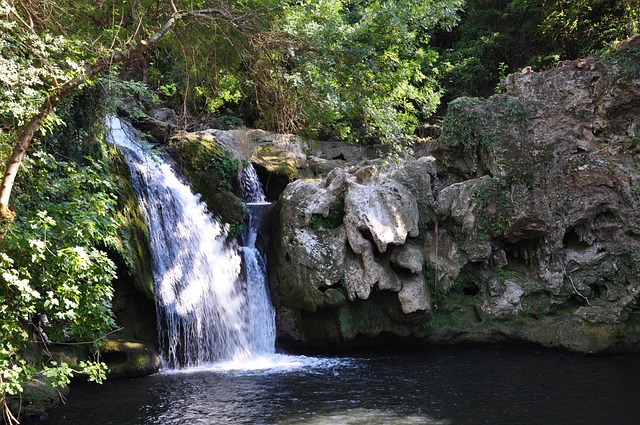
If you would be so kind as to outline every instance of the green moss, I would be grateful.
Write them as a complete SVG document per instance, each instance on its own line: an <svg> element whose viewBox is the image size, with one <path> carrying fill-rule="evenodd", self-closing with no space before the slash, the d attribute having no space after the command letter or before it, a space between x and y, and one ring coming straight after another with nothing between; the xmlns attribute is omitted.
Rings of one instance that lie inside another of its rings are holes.
<svg viewBox="0 0 640 425"><path fill-rule="evenodd" d="M525 104L511 97L504 95L496 95L485 101L475 98L469 98L465 97L457 99L450 103L446 116L443 122L443 132L442 141L447 145L453 147L459 147L464 155L474 155L478 146L482 146L487 152L493 152L496 144L517 127L525 125L528 114Z"/></svg>
<svg viewBox="0 0 640 425"><path fill-rule="evenodd" d="M455 100L449 104L447 114L443 122L443 141L446 145L453 146L460 146L465 153L474 152L479 142L486 146L491 145L492 141L488 133L482 131L482 126L483 120L482 113L476 107L481 103L481 99L464 97Z"/></svg>
<svg viewBox="0 0 640 425"><path fill-rule="evenodd" d="M118 209L119 220L122 224L118 230L120 249L120 254L127 268L127 272L133 279L135 285L141 293L145 294L148 299L154 300L154 293L151 258L148 229L129 179L128 170L122 156L112 146L109 150L111 172L118 178Z"/></svg>
<svg viewBox="0 0 640 425"><path fill-rule="evenodd" d="M170 139L169 151L180 167L182 171L194 188L204 190L197 190L200 194L213 190L232 190L236 182L237 177L241 169L241 162L219 146L211 135L207 135L200 137L190 136ZM199 180L209 174L202 183Z"/></svg>
<svg viewBox="0 0 640 425"><path fill-rule="evenodd" d="M218 145L212 136L207 134L201 137L191 136L171 139L168 151L178 164L182 172L195 192L200 194L208 209L213 214L223 223L230 224L229 237L234 237L240 232L244 215L244 204L232 191L238 184L238 177L241 170L242 163Z"/></svg>
<svg viewBox="0 0 640 425"><path fill-rule="evenodd" d="M314 345L323 345L341 343L352 341L359 336L374 337L384 333L388 333L400 336L410 334L414 323L409 321L402 311L396 293L385 291L373 291L368 300L357 299L334 308L328 308L320 309L313 313L304 312L301 316L301 329L304 333L306 341Z"/></svg>
<svg viewBox="0 0 640 425"><path fill-rule="evenodd" d="M330 207L327 217L317 214L313 214L309 222L310 226L314 229L333 229L339 226L343 221L345 212L344 210L344 206L346 191L344 190L339 193L336 199Z"/></svg>
<svg viewBox="0 0 640 425"><path fill-rule="evenodd" d="M255 158L258 163L262 164L274 173L288 176L290 180L298 179L298 172L297 165L294 159L285 151L278 149L271 145L259 145L256 153Z"/></svg>
<svg viewBox="0 0 640 425"><path fill-rule="evenodd" d="M478 218L478 226L479 234L486 234L490 236L500 235L506 228L513 208L509 195L509 187L504 181L497 179L492 179L481 183L475 188L473 197L480 202L481 208Z"/></svg>

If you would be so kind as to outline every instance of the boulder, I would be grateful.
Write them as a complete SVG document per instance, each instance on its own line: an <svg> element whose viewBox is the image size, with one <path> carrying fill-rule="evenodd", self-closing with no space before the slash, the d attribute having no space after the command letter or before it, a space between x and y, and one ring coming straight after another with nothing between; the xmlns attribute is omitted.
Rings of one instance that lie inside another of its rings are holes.
<svg viewBox="0 0 640 425"><path fill-rule="evenodd" d="M417 313L427 314L431 307L429 295L422 272L423 256L419 246L410 241L419 236L418 222L419 216L417 201L413 193L400 183L393 175L369 163L348 172L342 169L334 169L323 181L296 181L287 187L276 207L278 226L273 236L276 247L273 260L272 291L279 312L289 318L296 317L298 322L292 325L288 319L287 334L280 336L317 343L316 337L300 331L305 328L302 317L319 309L349 309L353 302L370 299L373 293L381 293L377 299L389 298L406 315ZM356 337L348 323L344 323L336 335L341 341L348 341ZM377 329L377 332L394 332L392 328Z"/></svg>

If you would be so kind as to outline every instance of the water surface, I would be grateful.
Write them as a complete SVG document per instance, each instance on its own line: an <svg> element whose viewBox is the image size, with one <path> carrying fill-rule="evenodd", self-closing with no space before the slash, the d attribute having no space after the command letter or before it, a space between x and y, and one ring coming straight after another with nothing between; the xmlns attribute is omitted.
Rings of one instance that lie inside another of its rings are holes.
<svg viewBox="0 0 640 425"><path fill-rule="evenodd" d="M66 404L50 413L40 424L113 424L117 425L164 424L263 424L267 425L320 424L576 424L638 424L640 416L640 355L588 357L529 348L489 347L437 348L406 352L381 351L344 358L311 359L303 357L285 357L259 361L242 369L233 364L204 366L192 371L166 372L142 379L108 382L101 386L84 384L74 386Z"/></svg>

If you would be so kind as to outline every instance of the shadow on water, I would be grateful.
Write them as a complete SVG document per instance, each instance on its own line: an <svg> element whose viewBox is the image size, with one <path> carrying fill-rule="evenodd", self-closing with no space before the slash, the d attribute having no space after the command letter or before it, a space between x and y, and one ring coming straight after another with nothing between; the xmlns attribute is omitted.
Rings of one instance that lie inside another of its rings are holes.
<svg viewBox="0 0 640 425"><path fill-rule="evenodd" d="M301 360L299 365L278 368L245 370L215 367L177 373L164 373L133 381L112 381L101 386L82 384L74 387L66 405L50 413L49 417L35 423L44 424L267 424L271 425L372 424L581 424L637 424L640 417L640 355L588 357L526 348L482 347L441 347L422 351L359 354L353 357L318 360Z"/></svg>

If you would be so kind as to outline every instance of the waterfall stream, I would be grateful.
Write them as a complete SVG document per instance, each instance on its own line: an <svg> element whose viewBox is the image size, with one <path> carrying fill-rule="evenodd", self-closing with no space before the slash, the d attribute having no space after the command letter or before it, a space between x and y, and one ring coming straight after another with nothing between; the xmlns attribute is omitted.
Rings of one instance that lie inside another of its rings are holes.
<svg viewBox="0 0 640 425"><path fill-rule="evenodd" d="M265 197L257 175L253 166L244 168L242 176L243 196L247 204L247 212L243 228L242 239L243 246L242 250L244 270L245 272L249 319L249 343L252 353L269 354L274 353L275 331L275 311L270 301L267 282L266 257L258 250L257 243L259 231L265 215L271 204L265 201Z"/></svg>
<svg viewBox="0 0 640 425"><path fill-rule="evenodd" d="M269 299L266 284L265 262L255 246L260 215L254 216L253 211L264 211L263 197L258 180L250 182L250 201L259 203L248 207L250 213L243 237L244 247L228 241L225 229L213 218L199 198L176 174L168 162L134 137L128 126L115 117L109 117L108 122L111 140L123 153L131 174L131 181L149 230L158 321L159 340L164 367L170 369L185 368L220 362L239 362L248 361L260 355L273 353L275 340L275 315ZM245 273L241 273L241 252L244 259ZM249 181L254 177L250 176L242 179Z"/></svg>

